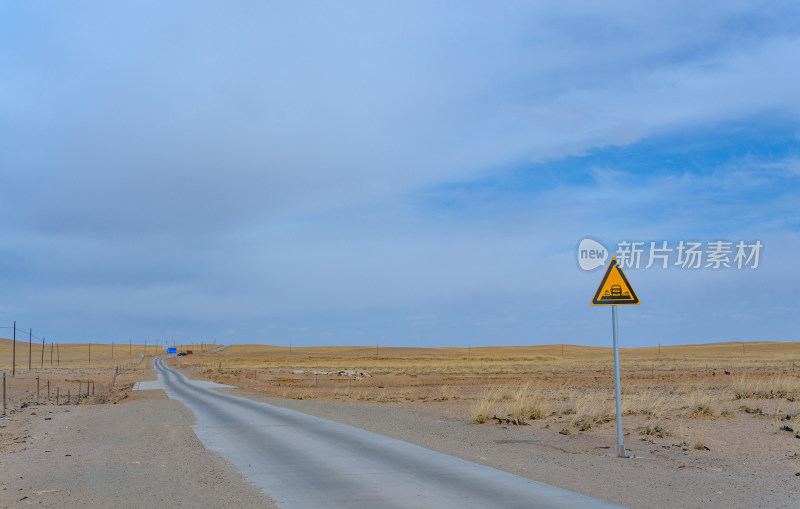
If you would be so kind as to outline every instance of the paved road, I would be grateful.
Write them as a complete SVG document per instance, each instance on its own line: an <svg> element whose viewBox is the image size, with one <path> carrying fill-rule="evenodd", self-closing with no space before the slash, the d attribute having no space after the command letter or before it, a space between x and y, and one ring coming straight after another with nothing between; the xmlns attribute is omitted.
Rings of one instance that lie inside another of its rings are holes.
<svg viewBox="0 0 800 509"><path fill-rule="evenodd" d="M246 477L285 508L417 508L470 507L535 508L609 508L618 506L420 447L412 444L298 412L218 392L212 389L209 382L190 381L182 374L167 367L161 358L154 360L160 379L141 388L164 388L169 397L181 401L193 411L198 421L195 431L207 448L218 452L241 470Z"/></svg>

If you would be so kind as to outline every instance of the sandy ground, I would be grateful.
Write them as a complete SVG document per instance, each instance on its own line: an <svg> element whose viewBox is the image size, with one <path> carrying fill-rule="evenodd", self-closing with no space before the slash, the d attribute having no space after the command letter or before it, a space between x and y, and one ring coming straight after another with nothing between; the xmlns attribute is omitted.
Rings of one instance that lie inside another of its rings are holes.
<svg viewBox="0 0 800 509"><path fill-rule="evenodd" d="M162 391L146 391L132 395L119 404L63 406L32 406L11 414L9 419L0 420L2 435L10 438L0 450L0 507L25 507L30 506L67 508L76 507L170 507L203 508L234 507L276 507L271 499L245 480L237 470L218 455L205 449L192 430L194 416L180 403L167 399Z"/></svg>

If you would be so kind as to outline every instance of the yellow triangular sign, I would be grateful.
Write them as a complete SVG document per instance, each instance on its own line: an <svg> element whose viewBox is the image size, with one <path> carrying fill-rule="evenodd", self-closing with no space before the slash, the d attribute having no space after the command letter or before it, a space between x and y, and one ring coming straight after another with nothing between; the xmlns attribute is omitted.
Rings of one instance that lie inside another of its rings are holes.
<svg viewBox="0 0 800 509"><path fill-rule="evenodd" d="M591 303L593 305L627 305L640 304L638 297L617 262L613 257L598 288Z"/></svg>

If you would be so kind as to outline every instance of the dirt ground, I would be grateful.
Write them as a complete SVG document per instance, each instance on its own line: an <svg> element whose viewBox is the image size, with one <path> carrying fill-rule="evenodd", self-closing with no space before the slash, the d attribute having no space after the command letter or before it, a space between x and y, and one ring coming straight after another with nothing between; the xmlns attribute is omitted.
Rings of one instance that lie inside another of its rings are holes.
<svg viewBox="0 0 800 509"><path fill-rule="evenodd" d="M4 439L0 449L0 508L29 506L65 508L106 507L120 508L147 507L217 508L222 507L275 507L274 502L246 480L241 473L217 454L206 450L193 432L194 416L180 403L167 399L162 391L135 392L117 404L31 405L0 421L0 430Z"/></svg>
<svg viewBox="0 0 800 509"><path fill-rule="evenodd" d="M780 352L781 362L773 362L764 354L747 363L722 357L695 360L689 369L673 369L683 361L672 358L660 364L641 358L636 369L623 373L624 444L631 458L617 458L612 376L604 359L565 363L548 356L510 356L482 361L484 372L464 360L416 359L410 368L404 359L381 358L370 365L365 357L300 352L298 358L267 362L252 355L237 363L224 351L170 361L191 377L208 379L240 387L234 393L338 421L633 508L690 507L800 507L800 372L795 373L796 351ZM217 507L230 504L246 507L269 507L270 501L218 455L205 450L192 432L193 416L183 405L166 399L161 391L129 392L135 381L155 378L154 370L78 369L40 372L39 405L35 401L35 379L18 373L7 419L0 422L0 507L21 507L33 504L49 507L150 507L157 503L188 507ZM53 386L70 387L71 404L55 406ZM51 380L51 399L42 394L42 380Z"/></svg>

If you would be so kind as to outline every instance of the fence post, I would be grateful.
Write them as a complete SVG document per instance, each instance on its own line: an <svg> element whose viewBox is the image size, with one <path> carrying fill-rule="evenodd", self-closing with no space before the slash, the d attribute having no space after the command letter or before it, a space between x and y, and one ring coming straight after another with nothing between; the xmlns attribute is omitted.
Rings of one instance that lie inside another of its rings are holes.
<svg viewBox="0 0 800 509"><path fill-rule="evenodd" d="M6 373L4 370L3 375L3 416L7 415L6 414Z"/></svg>
<svg viewBox="0 0 800 509"><path fill-rule="evenodd" d="M61 387L57 387L56 396L56 402L57 406L59 406L60 388Z"/></svg>
<svg viewBox="0 0 800 509"><path fill-rule="evenodd" d="M47 384L47 398L49 402L50 396L50 382L48 379Z"/></svg>
<svg viewBox="0 0 800 509"><path fill-rule="evenodd" d="M40 378L38 375L36 378L37 382L37 387L36 402L37 406L39 403L40 385Z"/></svg>

